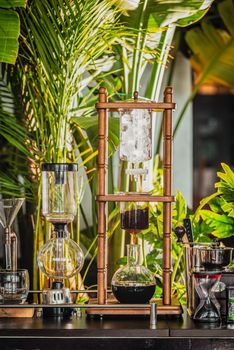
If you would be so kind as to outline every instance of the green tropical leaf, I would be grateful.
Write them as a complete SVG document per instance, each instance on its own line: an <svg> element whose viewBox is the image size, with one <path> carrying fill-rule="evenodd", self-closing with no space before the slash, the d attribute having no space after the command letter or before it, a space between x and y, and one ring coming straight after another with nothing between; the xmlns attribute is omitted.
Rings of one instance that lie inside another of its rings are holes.
<svg viewBox="0 0 234 350"><path fill-rule="evenodd" d="M187 206L184 198L183 197L181 192L179 190L176 195L175 213L175 215L173 215L173 219L176 220L176 224L177 226L179 222L183 222L183 218L184 220L186 217L187 210Z"/></svg>
<svg viewBox="0 0 234 350"><path fill-rule="evenodd" d="M217 192L203 199L200 204L195 213L192 217L194 230L196 237L201 235L202 231L207 233L211 233L219 238L224 238L232 236L234 233L234 198L233 194L234 192L233 171L226 163L221 163L224 172L218 172L217 174L220 179L220 181L214 185L217 189ZM211 210L206 210L202 209L208 204ZM200 218L204 219L200 222Z"/></svg>
<svg viewBox="0 0 234 350"><path fill-rule="evenodd" d="M192 217L194 216L190 216L192 223L193 233L195 242L208 242L212 239L210 239L210 235L213 231L213 229L207 222L203 221L192 221Z"/></svg>
<svg viewBox="0 0 234 350"><path fill-rule="evenodd" d="M202 208L207 204L213 199L218 196L218 193L214 193L214 194L209 195L211 196L206 197L201 200L199 205L194 214L192 217L192 221L194 222L198 222L199 221Z"/></svg>
<svg viewBox="0 0 234 350"><path fill-rule="evenodd" d="M207 221L212 227L214 227L218 225L229 225L234 224L234 223L233 219L229 218L225 215L221 215L204 209L204 210L201 211L201 215L203 219Z"/></svg>
<svg viewBox="0 0 234 350"><path fill-rule="evenodd" d="M222 206L222 210L226 213L228 213L228 216L234 218L234 207L233 202L231 203L227 203L229 202L224 201L224 204Z"/></svg>
<svg viewBox="0 0 234 350"><path fill-rule="evenodd" d="M203 220L207 223L213 228L212 235L214 235L219 238L224 238L232 236L234 232L234 219L231 218L226 215L222 214L218 214L210 211L208 210L202 210L201 212L201 216Z"/></svg>
<svg viewBox="0 0 234 350"><path fill-rule="evenodd" d="M20 23L18 14L14 11L4 10L5 9L0 9L0 62L3 62L10 63L14 64L18 53L18 39L20 32Z"/></svg>
<svg viewBox="0 0 234 350"><path fill-rule="evenodd" d="M225 202L223 198L219 197L214 197L216 198L212 198L209 202L209 206L210 208L213 212L220 213L222 210L222 206Z"/></svg>
<svg viewBox="0 0 234 350"><path fill-rule="evenodd" d="M18 39L20 32L20 22L18 13L16 11L10 10L16 7L25 7L27 0L1 0L0 3L0 62L2 62L14 64L16 60L18 53Z"/></svg>
<svg viewBox="0 0 234 350"><path fill-rule="evenodd" d="M221 184L225 183L232 189L234 189L234 173L230 167L226 164L225 163L221 163L221 165L224 171L224 173L220 172L217 173L217 176L222 180L224 180L220 182L222 183ZM219 187L217 183L215 186L218 187Z"/></svg>
<svg viewBox="0 0 234 350"><path fill-rule="evenodd" d="M181 26L185 26L190 25L203 17L211 5L213 1L211 0L206 1L202 0L194 1L188 0L170 1L152 0L142 1L138 3L139 5L132 6L132 2L120 0L118 1L120 8L122 7L127 12L127 16L125 18L129 25L135 28L139 28L137 26L139 22L141 8L143 8L144 14L144 20L145 22L149 21L150 16L154 16L154 26L152 27L148 26L149 29L153 29L163 27L174 24Z"/></svg>

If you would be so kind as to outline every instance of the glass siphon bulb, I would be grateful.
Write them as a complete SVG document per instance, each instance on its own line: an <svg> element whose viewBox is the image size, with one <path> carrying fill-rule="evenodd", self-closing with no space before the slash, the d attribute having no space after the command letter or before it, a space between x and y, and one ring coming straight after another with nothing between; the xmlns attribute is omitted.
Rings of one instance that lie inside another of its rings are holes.
<svg viewBox="0 0 234 350"><path fill-rule="evenodd" d="M56 280L70 278L81 270L84 262L84 257L83 253L81 249L75 241L69 238L68 232L64 229L63 233L54 231L52 238L43 245L38 254L38 265L42 272L47 276Z"/></svg>

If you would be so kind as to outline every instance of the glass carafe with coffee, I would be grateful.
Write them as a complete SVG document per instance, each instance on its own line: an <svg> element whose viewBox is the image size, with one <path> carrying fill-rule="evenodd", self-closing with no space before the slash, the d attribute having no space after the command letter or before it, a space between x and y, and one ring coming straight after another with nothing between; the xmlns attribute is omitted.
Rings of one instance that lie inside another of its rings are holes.
<svg viewBox="0 0 234 350"><path fill-rule="evenodd" d="M84 256L82 250L74 240L70 238L70 234L66 225L72 222L77 212L78 180L77 172L79 165L71 163L44 163L42 167L42 212L46 220L54 225L53 227L50 239L43 245L38 253L38 265L41 270L52 282L51 288L43 290L42 297L44 304L72 304L72 298L69 288L64 288L64 282L78 273L82 268L84 260ZM71 315L71 309L61 308L47 308L43 309L44 316L61 316L66 317Z"/></svg>
<svg viewBox="0 0 234 350"><path fill-rule="evenodd" d="M127 247L127 265L117 270L112 279L112 291L117 300L121 303L134 304L144 304L149 302L155 291L156 281L153 273L147 268L141 264L140 246L138 243L137 235L143 230L149 228L149 204L140 198L149 193L144 190L149 183L148 174L149 176L148 166L148 162L151 158L152 150L152 137L151 133L152 117L152 111L147 109L141 109L120 109L120 159L125 162L126 167L125 171L126 181L128 184L128 191L122 194L123 200L120 204L120 226L125 232L131 236L130 243ZM129 199L129 195L133 195L134 201L124 200L125 194ZM137 92L134 95L134 101L138 99Z"/></svg>

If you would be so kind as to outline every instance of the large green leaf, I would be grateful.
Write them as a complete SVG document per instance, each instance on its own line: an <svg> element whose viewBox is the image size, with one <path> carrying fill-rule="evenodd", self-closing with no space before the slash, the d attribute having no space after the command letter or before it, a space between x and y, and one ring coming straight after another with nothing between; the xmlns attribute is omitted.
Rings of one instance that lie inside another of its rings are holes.
<svg viewBox="0 0 234 350"><path fill-rule="evenodd" d="M11 9L17 7L25 7L27 0L0 0L0 62L2 62L14 64L16 60L18 53L18 39L20 32L20 22L19 17L16 11L10 10L4 10L7 9Z"/></svg>
<svg viewBox="0 0 234 350"><path fill-rule="evenodd" d="M190 25L203 17L211 5L213 0L204 1L204 0L193 1L189 0L168 1L158 0L146 0L138 2L135 2L134 7L132 2L121 0L118 1L119 6L123 8L125 13L127 13L124 19L128 22L129 25L138 29L139 21L141 14L143 8L144 15L143 20L148 29L153 30L161 27L166 27L173 24L181 26L185 26ZM152 22L152 16L155 19Z"/></svg>
<svg viewBox="0 0 234 350"><path fill-rule="evenodd" d="M205 1L201 0L196 1L186 0L173 1L153 0L151 3L150 8L154 15L156 19L157 23L159 27L164 27L172 24L185 27L201 19L206 13L213 1L214 0Z"/></svg>
<svg viewBox="0 0 234 350"><path fill-rule="evenodd" d="M226 238L232 236L234 231L234 220L225 215L221 214L218 214L208 210L202 210L201 212L201 216L203 220L210 225L213 229L212 234L217 237L220 238Z"/></svg>
<svg viewBox="0 0 234 350"><path fill-rule="evenodd" d="M234 173L230 167L226 164L222 162L222 167L224 171L225 172L218 172L217 174L220 179L220 181L214 185L217 189L217 192L221 197L223 201L221 207L224 212L228 214L229 217L234 217Z"/></svg>
<svg viewBox="0 0 234 350"><path fill-rule="evenodd" d="M208 225L205 231L211 233L219 238L224 238L232 236L234 233L234 174L231 168L227 164L221 163L224 172L218 172L217 174L220 179L220 181L214 185L218 190L213 194L203 199L200 203L193 218L193 222L198 228L202 226L201 225L199 219L202 218L203 220L202 224ZM202 209L209 204L210 210Z"/></svg>

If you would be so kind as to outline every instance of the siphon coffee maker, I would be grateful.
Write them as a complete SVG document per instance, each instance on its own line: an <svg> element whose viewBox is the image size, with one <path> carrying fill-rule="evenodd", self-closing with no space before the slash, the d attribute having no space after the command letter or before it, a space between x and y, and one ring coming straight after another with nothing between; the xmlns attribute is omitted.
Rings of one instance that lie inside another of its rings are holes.
<svg viewBox="0 0 234 350"><path fill-rule="evenodd" d="M23 198L8 198L6 199L0 199L0 223L4 229L3 240L4 251L5 261L5 268L0 270L0 303L10 303L16 304L23 303L26 301L29 289L29 275L27 269L18 269L17 253L18 251L18 241L16 233L13 231L12 226L21 207L25 199Z"/></svg>
<svg viewBox="0 0 234 350"><path fill-rule="evenodd" d="M42 293L42 298L43 304L72 304L71 293L69 289L64 287L64 282L78 273L82 268L84 260L84 256L82 250L74 240L70 238L70 234L66 225L72 222L77 212L78 180L78 165L71 163L44 163L42 166L42 214L48 222L52 223L53 227L50 239L42 247L38 253L38 265L41 270L52 282L52 288L44 289ZM69 308L45 308L43 311L45 316L69 316L71 311Z"/></svg>

